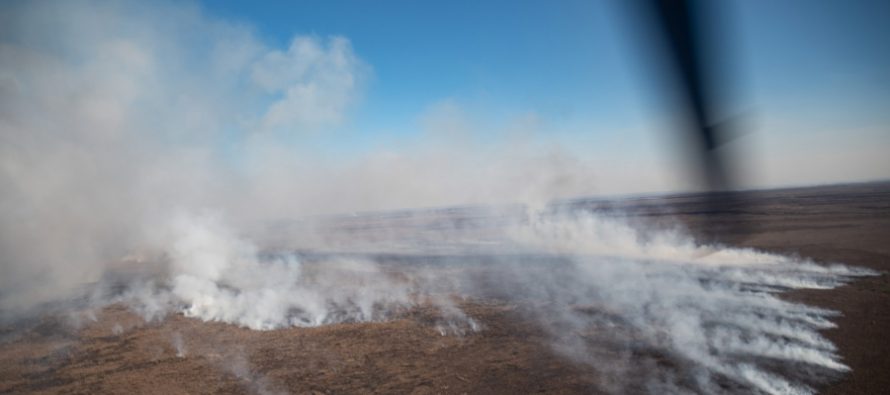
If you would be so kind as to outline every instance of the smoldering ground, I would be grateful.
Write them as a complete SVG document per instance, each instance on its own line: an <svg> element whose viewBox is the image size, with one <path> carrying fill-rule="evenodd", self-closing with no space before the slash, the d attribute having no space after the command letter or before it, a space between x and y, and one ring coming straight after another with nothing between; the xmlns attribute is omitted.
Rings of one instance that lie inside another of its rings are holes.
<svg viewBox="0 0 890 395"><path fill-rule="evenodd" d="M474 336L485 331L485 321L464 312L460 306L468 301L492 301L515 307L515 311L544 329L555 352L575 362L589 365L602 374L601 389L612 392L672 392L759 391L765 393L812 393L812 386L837 377L849 369L840 359L834 346L819 334L819 330L833 327L834 312L780 300L777 294L790 289L829 289L871 272L839 265L828 266L750 250L698 245L678 231L639 232L616 217L576 210L517 216L476 208L447 210L449 215L428 211L402 212L396 222L384 215L359 215L324 233L331 244L319 244L315 237L293 249L265 250L234 234L212 215L178 218L172 249L155 257L136 258L144 265L161 264L163 271L138 275L113 271L91 289L84 309L119 303L142 315L146 321L161 320L174 312L203 321L218 321L257 330L400 319L421 308L431 308L436 312L428 323L443 336ZM177 333L169 340L180 356L189 346ZM462 211L471 211L474 222L460 221ZM300 231L293 231L290 239L300 244ZM357 241L353 249L345 244L347 239ZM438 246L430 240L449 241ZM426 233L420 243L417 233ZM279 225L278 234L288 232Z"/></svg>
<svg viewBox="0 0 890 395"><path fill-rule="evenodd" d="M117 303L137 312L147 321L167 319L172 313L259 330L392 320L426 306L436 311L428 324L445 336L470 336L486 330L486 323L460 308L465 300L497 300L511 305L547 332L550 346L566 358L603 372L602 390L668 392L760 391L766 393L808 393L823 378L849 370L818 330L832 327L833 312L784 301L777 296L785 289L834 287L867 272L838 265L828 266L750 250L698 245L678 230L642 231L613 216L546 205L550 199L591 193L591 165L560 150L516 143L497 151L464 139L458 144L439 144L436 136L467 132L452 104L434 106L427 126L437 142L331 160L299 148L298 134L324 132L342 123L373 72L343 37L296 36L285 48L270 47L246 26L205 16L198 7L166 3L30 2L3 5L0 32L0 175L2 208L0 308L8 323L51 312L87 321L101 308ZM468 203L526 203L521 206L480 206L321 217L313 215ZM238 361L227 369L255 384L247 389L278 392ZM201 350L176 333L168 335L170 346L184 356Z"/></svg>

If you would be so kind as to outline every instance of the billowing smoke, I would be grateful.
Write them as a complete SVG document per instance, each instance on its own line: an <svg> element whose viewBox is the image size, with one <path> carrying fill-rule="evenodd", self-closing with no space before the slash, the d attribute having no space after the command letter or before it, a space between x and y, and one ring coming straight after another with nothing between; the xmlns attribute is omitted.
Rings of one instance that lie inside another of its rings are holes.
<svg viewBox="0 0 890 395"><path fill-rule="evenodd" d="M622 393L631 377L647 377L637 390L708 393L727 388L755 389L768 393L808 393L820 377L848 370L819 330L832 327L833 312L780 300L776 294L788 289L837 287L853 276L869 274L842 266L826 266L756 251L696 244L678 231L642 232L618 219L584 211L552 210L549 199L591 193L590 165L555 147L546 149L512 140L506 149L493 149L464 138L445 145L438 140L471 131L449 103L435 105L422 126L434 143L330 158L300 145L305 136L337 132L374 73L343 37L297 36L282 49L262 42L248 26L207 17L199 8L165 3L30 2L0 5L0 271L0 313L8 320L77 297L97 307L120 302L154 320L176 312L205 321L220 321L258 330L392 319L420 306L437 310L436 326L443 335L476 333L486 327L460 308L463 298L491 298L510 304L551 333L555 350L605 373L604 389ZM465 204L470 203L524 203L525 207L434 210L322 217L317 214ZM180 356L188 355L181 336L170 339ZM238 376L251 377L247 368L238 367Z"/></svg>
<svg viewBox="0 0 890 395"><path fill-rule="evenodd" d="M322 257L302 256L294 251L261 249L249 240L238 236L215 215L206 213L202 215L180 214L169 225L168 248L149 255L127 257L133 265L158 268L149 272L119 272L112 269L92 292L91 299L96 303L123 302L140 312L147 321L174 312L208 321L218 321L235 324L257 330L264 330L295 326L315 326L345 322L381 321L393 317L411 307L421 304L432 304L440 313L440 331L445 334L477 329L477 323L462 313L451 298L458 289L455 284L429 271L388 267L372 257L352 254L326 254Z"/></svg>
<svg viewBox="0 0 890 395"><path fill-rule="evenodd" d="M199 8L166 3L90 2L3 4L0 39L0 180L4 185L0 203L3 310L24 309L70 294L80 286L100 279L106 268L134 250L166 248L168 224L181 212L217 212L238 230L260 223L327 213L507 201L518 198L540 204L553 196L589 193L588 169L556 148L544 150L517 140L504 149L485 148L471 139L453 140L458 134L473 135L458 106L444 100L419 117L417 125L431 141L354 154L317 152L318 136L343 134L343 123L373 74L344 37L295 36L284 48L271 47L258 38L248 26L205 16Z"/></svg>
<svg viewBox="0 0 890 395"><path fill-rule="evenodd" d="M558 345L569 355L605 370L621 373L609 389L626 393L627 376L649 378L639 387L651 392L719 392L728 388L725 379L746 391L753 388L766 393L811 393L812 389L799 383L829 373L849 370L838 359L833 345L818 334L818 330L833 327L829 319L835 312L782 301L776 294L789 289L829 289L840 285L851 277L872 274L868 271L836 265L828 267L790 258L744 249L697 245L677 232L656 232L645 235L620 222L598 216L557 214L555 218L536 221L518 231L524 242L548 252L569 256L555 269L534 270L534 281L525 282L518 276L517 285L531 298L540 298L552 303L549 308L531 313L551 328ZM771 372L776 365L796 366L788 378ZM677 369L657 369L666 360Z"/></svg>
<svg viewBox="0 0 890 395"><path fill-rule="evenodd" d="M743 391L754 389L767 393L813 393L811 385L849 370L841 361L834 346L818 332L831 327L835 312L780 300L777 294L790 289L829 289L872 272L840 265L826 266L797 259L745 249L698 245L678 231L641 232L615 217L579 210L555 210L548 213L464 208L448 210L445 217L429 210L403 213L395 218L373 214L326 220L340 224L323 232L328 240L339 238L354 240L351 247L344 241L300 245L300 250L263 250L233 233L213 215L179 217L171 225L169 249L156 259L167 261L168 273L145 284L130 280L125 293L100 298L125 303L149 317L178 312L205 321L221 321L260 330L297 326L314 326L344 322L388 320L418 306L433 306L441 316L437 326L443 334L468 334L485 329L483 324L460 310L459 297L508 303L549 332L556 352L605 372L604 389L616 392L713 392L728 388ZM454 224L471 210L473 223ZM300 237L279 226L278 231ZM631 384L630 376L643 381Z"/></svg>

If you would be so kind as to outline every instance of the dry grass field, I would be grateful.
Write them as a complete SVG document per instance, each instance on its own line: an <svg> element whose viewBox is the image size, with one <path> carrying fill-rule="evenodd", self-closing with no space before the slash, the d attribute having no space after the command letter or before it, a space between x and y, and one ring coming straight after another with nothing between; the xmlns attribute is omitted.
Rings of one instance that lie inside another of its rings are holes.
<svg viewBox="0 0 890 395"><path fill-rule="evenodd" d="M384 322L334 324L318 327L256 331L223 323L205 322L178 314L147 322L122 305L111 305L77 326L51 315L4 329L4 340L0 347L0 393L111 393L196 394L201 393L320 394L365 393L445 394L532 393L569 394L602 392L605 372L563 357L550 346L548 335L522 312L522 304L476 295L459 303L463 311L482 325L482 331L443 336L436 328L436 307L421 305L406 309ZM606 203L599 201L576 201L571 204L600 206L621 210L642 221L680 221L701 238L708 235L732 245L806 257L819 262L839 262L885 272L890 270L890 183L744 192L732 204L715 209L696 196L673 196ZM890 386L890 281L885 275L861 278L837 289L796 291L783 294L784 298L840 311L836 328L824 331L852 371L819 384L820 394L884 394ZM656 355L641 356L649 365L622 370L623 374L644 374L652 365L672 363ZM647 392L645 387L628 384L620 392ZM605 349L596 358L609 359L610 351ZM596 333L586 338L596 342Z"/></svg>

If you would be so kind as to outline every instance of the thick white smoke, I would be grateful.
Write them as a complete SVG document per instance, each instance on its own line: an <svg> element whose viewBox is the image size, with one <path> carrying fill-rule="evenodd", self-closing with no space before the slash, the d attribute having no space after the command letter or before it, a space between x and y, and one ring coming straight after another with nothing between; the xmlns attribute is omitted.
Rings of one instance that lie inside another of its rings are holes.
<svg viewBox="0 0 890 395"><path fill-rule="evenodd" d="M551 253L568 254L564 272L541 271L535 275L533 286L525 288L551 302L553 310L544 311L542 322L548 323L568 354L605 369L616 369L615 360L596 360L597 350L583 344L585 339L599 345L607 344L631 353L638 351L663 353L691 377L654 377L647 390L657 392L719 392L722 379L767 393L812 393L812 389L796 380L813 380L811 368L842 372L850 369L840 362L834 346L817 332L834 326L829 320L836 312L785 302L776 295L789 289L829 289L841 285L852 277L873 274L869 271L837 265L825 267L797 259L750 250L715 246L698 246L679 232L651 232L644 234L615 220L593 215L572 215L564 213L532 222L515 232L524 243ZM790 378L770 373L777 363L786 366L795 366ZM627 382L622 376L612 389L622 393ZM646 360L645 356L636 355L635 365Z"/></svg>
<svg viewBox="0 0 890 395"><path fill-rule="evenodd" d="M409 303L408 288L396 286L373 265L357 260L341 260L325 262L323 270L310 274L293 255L287 254L262 258L255 246L237 238L213 218L205 217L180 217L174 222L169 254L171 269L171 294L185 305L184 313L189 316L238 324L254 329L269 329L295 325L314 326L336 322L381 320L384 307L391 308Z"/></svg>
<svg viewBox="0 0 890 395"><path fill-rule="evenodd" d="M455 286L422 270L395 271L384 267L369 257L351 256L329 256L322 259L301 259L292 251L260 250L258 246L244 237L236 235L217 215L206 213L198 215L180 213L166 228L166 248L130 258L134 263L161 268L146 277L145 273L110 276L102 282L93 297L98 303L125 302L143 314L148 320L176 312L207 321L220 321L259 330L264 330L295 326L315 326L345 322L382 321L418 304L430 304L439 310L441 330L444 334L476 329L477 324L455 307L450 294L457 290Z"/></svg>
<svg viewBox="0 0 890 395"><path fill-rule="evenodd" d="M448 217L420 211L387 218L369 214L348 219L364 228L347 230L344 238L358 240L353 248L338 241L334 249L306 259L289 251L263 251L226 227L213 215L183 215L170 223L168 249L162 254L170 270L146 291L141 284L114 299L155 316L176 312L207 321L221 321L260 330L296 326L314 326L342 322L386 320L418 305L431 303L443 315L438 325L443 334L476 332L485 326L462 312L453 298L490 298L514 305L550 333L556 350L577 361L590 364L605 373L604 388L618 393L642 388L651 392L712 392L728 388L774 394L814 392L809 385L850 369L841 362L834 346L817 331L831 327L835 312L780 300L778 294L789 289L829 289L871 272L839 265L827 266L747 249L698 245L678 231L639 232L619 219L585 212L561 211L529 216L504 215L504 211L474 210L475 224L448 226L461 212L454 209ZM435 232L420 243L413 232ZM325 243L310 246L316 253L332 246ZM630 376L645 381L631 385ZM487 243L478 245L482 232Z"/></svg>
<svg viewBox="0 0 890 395"><path fill-rule="evenodd" d="M0 194L0 248L3 252L0 304L4 310L23 310L70 294L84 284L96 281L119 257L166 240L159 232L180 212L217 211L237 228L252 224L325 213L520 200L542 202L556 195L589 194L589 170L568 156L528 145L504 150L482 148L471 140L442 144L448 135L463 133L460 110L436 104L418 127L444 139L352 155L316 153L314 135L346 133L339 129L372 73L344 37L295 36L283 49L268 45L247 26L206 16L198 7L164 2L39 2L4 3L0 9L0 181L5 186Z"/></svg>

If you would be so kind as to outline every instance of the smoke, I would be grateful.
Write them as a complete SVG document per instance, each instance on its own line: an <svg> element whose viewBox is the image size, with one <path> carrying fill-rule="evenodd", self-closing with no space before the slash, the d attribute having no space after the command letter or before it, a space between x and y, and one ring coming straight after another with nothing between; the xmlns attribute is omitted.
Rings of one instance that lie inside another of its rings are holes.
<svg viewBox="0 0 890 395"><path fill-rule="evenodd" d="M314 326L347 320L368 321L381 319L380 305L395 306L407 303L409 296L406 287L396 286L374 266L362 261L345 259L325 262L324 269L311 273L292 255L285 255L260 257L256 247L231 235L213 217L179 218L174 222L169 258L172 271L170 296L186 305L184 315L205 319L234 323L254 329L270 329L296 325Z"/></svg>
<svg viewBox="0 0 890 395"><path fill-rule="evenodd" d="M559 348L572 357L620 375L614 382L605 381L616 392L627 392L627 377L646 378L646 389L651 392L714 392L726 387L726 382L767 393L813 393L807 382L818 381L818 377L849 370L839 359L834 346L817 332L834 326L829 320L836 312L785 302L776 295L788 289L828 289L841 285L852 277L873 274L869 271L836 265L828 267L786 257L749 250L714 246L699 246L677 232L656 232L646 235L618 221L600 216L561 213L534 221L515 232L524 242L548 252L568 256L563 263L535 272L533 283L519 276L514 285L532 298L548 300L548 309L530 312L551 329ZM661 377L645 371L668 360L687 376ZM796 367L784 377L771 372L776 365ZM627 365L615 364L626 359Z"/></svg>
<svg viewBox="0 0 890 395"><path fill-rule="evenodd" d="M325 133L340 133L373 73L344 37L296 36L281 49L264 42L248 26L207 16L196 6L165 3L31 2L0 5L0 257L0 313L7 319L38 312L59 301L87 300L92 307L121 302L153 321L175 312L204 321L219 321L258 330L396 318L416 307L431 307L438 313L434 325L441 334L471 335L486 327L461 309L461 304L474 298L495 298L514 305L549 332L556 350L603 373L605 389L622 392L632 376L645 378L642 390L707 393L734 386L770 393L807 393L820 375L848 370L819 330L832 327L833 312L784 301L776 296L786 289L830 289L864 272L842 266L826 266L751 250L698 245L678 231L641 231L617 219L593 213L551 209L550 199L592 193L591 167L560 148L513 136L535 122L499 126L496 132L511 136L506 148L493 148L465 136L475 123L454 104L438 103L422 118L423 142L350 155L323 156L300 144ZM324 217L320 214L461 204L466 203L525 203L525 207L470 208ZM257 379L245 366L232 366L232 373L248 382ZM186 356L181 336L173 335L177 355Z"/></svg>
<svg viewBox="0 0 890 395"><path fill-rule="evenodd" d="M217 321L235 324L257 330L267 330L295 326L307 327L346 322L380 321L391 318L412 307L427 305L437 308L441 321L436 325L442 334L477 331L480 326L457 307L450 294L458 290L457 284L426 270L388 267L372 257L335 255L318 258L303 258L291 251L262 250L249 240L234 234L216 215L207 213L200 215L180 214L169 224L167 248L155 254L132 258L142 265L160 267L160 271L144 274L109 272L92 296L96 303L123 302L140 312L147 321L175 312L206 321Z"/></svg>
<svg viewBox="0 0 890 395"><path fill-rule="evenodd" d="M287 394L288 392L276 389L270 379L252 370L248 360L245 356L244 350L239 348L225 356L226 363L223 367L227 372L235 376L242 385L251 393L262 395L278 395Z"/></svg>
<svg viewBox="0 0 890 395"><path fill-rule="evenodd" d="M495 300L517 306L519 311L549 332L555 351L604 373L603 388L612 392L713 392L727 387L773 394L814 392L811 386L850 370L841 362L834 345L818 332L835 326L830 320L837 312L784 301L777 294L792 289L832 289L856 277L875 273L839 265L819 265L803 260L746 249L698 245L678 231L664 230L641 232L618 218L575 209L557 209L547 213L469 208L448 210L446 217L430 211L409 212L395 217L370 214L340 219L339 236L357 241L351 249L340 242L301 246L313 254L261 249L232 233L213 215L180 217L172 223L170 249L164 253L170 274L151 291L125 293L116 299L153 316L177 312L206 321L221 321L260 330L396 318L415 307L432 306L440 313L435 327L443 335L467 335L484 330L484 325L462 311L461 300ZM419 241L418 232L424 240L442 240L441 244ZM471 212L475 222L462 221Z"/></svg>
<svg viewBox="0 0 890 395"><path fill-rule="evenodd" d="M184 342L182 335L176 331L173 335L171 340L172 344L176 351L176 355L178 358L182 358L186 357L187 353L187 349Z"/></svg>
<svg viewBox="0 0 890 395"><path fill-rule="evenodd" d="M180 212L216 211L238 230L256 223L327 213L502 201L518 198L539 203L551 197L590 193L589 170L556 147L546 150L521 142L501 150L486 147L478 141L452 139L466 123L453 121L463 115L453 106L434 105L418 126L424 136L442 136L403 146L348 155L317 153L318 136L343 134L344 122L373 73L344 37L295 36L283 49L268 45L246 25L206 16L198 7L171 3L87 2L3 4L0 37L0 179L4 186L0 199L2 270L0 305L5 310L24 310L74 293L80 286L97 281L120 257L146 249L163 249L169 238L159 232ZM505 125L502 134L522 128Z"/></svg>

